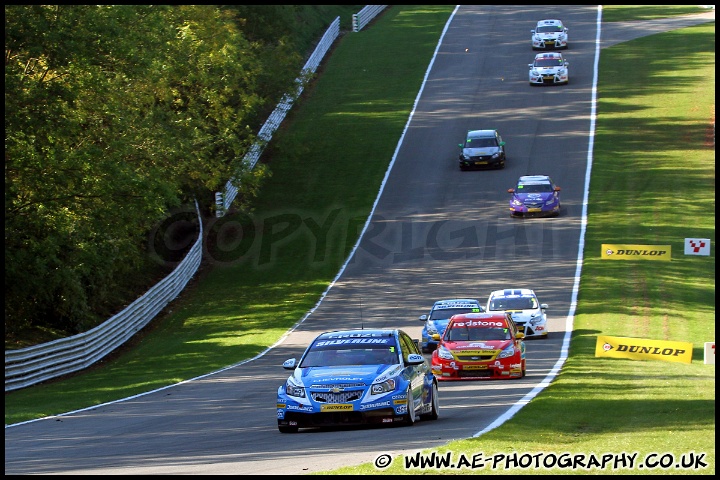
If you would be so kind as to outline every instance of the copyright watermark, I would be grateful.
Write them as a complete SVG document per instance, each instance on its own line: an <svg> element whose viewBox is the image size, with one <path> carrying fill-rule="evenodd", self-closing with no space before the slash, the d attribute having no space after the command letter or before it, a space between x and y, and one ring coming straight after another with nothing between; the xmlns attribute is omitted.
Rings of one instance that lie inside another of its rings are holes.
<svg viewBox="0 0 720 480"><path fill-rule="evenodd" d="M378 262L396 264L428 258L440 261L489 260L510 255L535 260L551 260L562 256L560 233L564 227L552 221L522 222L510 220L504 216L481 221L473 217L456 220L413 212L398 217L388 218L376 214L357 247L352 262ZM310 267L322 265L331 258L346 258L354 246L367 221L367 215L348 211L344 208L328 206L324 211L281 210L259 216L239 213L207 220L203 233L203 259L218 264L248 262L258 268L266 268L281 259L291 244L293 251L303 256ZM199 230L195 213L188 210L175 213L163 221L151 234L148 249L155 258L166 263L179 263L187 250L198 238Z"/></svg>
<svg viewBox="0 0 720 480"><path fill-rule="evenodd" d="M708 467L705 457L706 453L689 452L678 455L673 453L650 453L641 457L638 452L629 453L625 452L596 454L548 453L519 453L486 455L481 452L470 454L449 452L440 454L436 452L405 455L398 457L402 460L404 469L441 470L445 469L466 470L480 469L501 470L523 469L548 470L554 469L575 470L671 470L702 470ZM391 466L394 458L388 454L380 454L374 461L374 468L382 470Z"/></svg>

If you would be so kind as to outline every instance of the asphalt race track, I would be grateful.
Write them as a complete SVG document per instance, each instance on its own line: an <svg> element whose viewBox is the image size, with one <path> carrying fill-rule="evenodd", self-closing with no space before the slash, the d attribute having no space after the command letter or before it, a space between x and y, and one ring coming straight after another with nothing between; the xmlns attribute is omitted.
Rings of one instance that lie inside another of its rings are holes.
<svg viewBox="0 0 720 480"><path fill-rule="evenodd" d="M354 257L317 309L279 344L260 357L220 372L133 399L5 428L5 474L303 474L371 462L380 454L409 453L482 433L488 426L495 426L538 386L552 380L561 364L567 327L571 326L592 124L594 66L598 49L597 6L461 6L451 20L375 210L372 222ZM280 364L289 357L298 357L312 337L324 330L351 327L401 327L418 339L423 324L416 319L439 298L472 297L484 300L492 290L511 286L534 288L542 303L549 303L550 339L527 341L527 376L521 380L440 383L440 418L406 427L340 429L279 434L274 409L277 388L288 376ZM564 54L570 63L570 85L557 87L529 87L527 71L535 52L530 48L530 28L541 18L561 18L570 29L571 48ZM549 174L562 189L563 210L559 218L520 220L509 218L507 190L521 174ZM508 160L505 170L460 172L456 159L466 129L497 128L507 143ZM709 20L694 18L687 22L603 26L601 46Z"/></svg>

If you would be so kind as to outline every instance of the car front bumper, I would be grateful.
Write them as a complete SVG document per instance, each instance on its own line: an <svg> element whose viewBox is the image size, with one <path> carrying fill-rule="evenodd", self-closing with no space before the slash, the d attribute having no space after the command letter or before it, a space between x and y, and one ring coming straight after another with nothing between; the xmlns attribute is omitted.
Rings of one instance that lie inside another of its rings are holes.
<svg viewBox="0 0 720 480"><path fill-rule="evenodd" d="M540 40L542 41L533 40L532 48L535 50L566 49L568 48L567 41L563 40L555 40L550 39L546 40Z"/></svg>
<svg viewBox="0 0 720 480"><path fill-rule="evenodd" d="M551 209L535 208L528 208L524 206L511 206L510 208L511 216L516 217L530 218L541 217L547 217L558 216L560 209L560 205L554 205Z"/></svg>
<svg viewBox="0 0 720 480"><path fill-rule="evenodd" d="M516 359L508 359L505 361L496 360L491 362L484 362L472 363L468 362L446 361L432 364L432 371L438 381L459 380L481 380L522 378L522 362Z"/></svg>
<svg viewBox="0 0 720 480"><path fill-rule="evenodd" d="M560 75L556 74L548 75L534 75L530 74L529 77L529 83L532 85L563 85L568 83L569 79L568 75Z"/></svg>
<svg viewBox="0 0 720 480"><path fill-rule="evenodd" d="M503 167L505 159L502 157L495 158L489 157L471 157L467 159L463 157L459 159L459 167L462 169L472 169L495 168Z"/></svg>

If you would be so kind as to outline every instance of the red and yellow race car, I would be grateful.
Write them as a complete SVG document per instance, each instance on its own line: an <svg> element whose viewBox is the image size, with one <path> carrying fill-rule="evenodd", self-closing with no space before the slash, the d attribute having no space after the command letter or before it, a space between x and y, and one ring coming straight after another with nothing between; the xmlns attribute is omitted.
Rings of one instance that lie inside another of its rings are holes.
<svg viewBox="0 0 720 480"><path fill-rule="evenodd" d="M433 352L431 363L432 373L439 380L515 379L525 377L526 365L524 337L508 312L497 312L495 313L472 313L453 315L442 337L436 335L439 347Z"/></svg>

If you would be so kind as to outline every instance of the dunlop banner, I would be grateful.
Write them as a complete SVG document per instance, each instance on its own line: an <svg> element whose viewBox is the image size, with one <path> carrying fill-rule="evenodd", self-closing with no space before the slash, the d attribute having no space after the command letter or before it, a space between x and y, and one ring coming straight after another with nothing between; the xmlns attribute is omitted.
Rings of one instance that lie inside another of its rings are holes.
<svg viewBox="0 0 720 480"><path fill-rule="evenodd" d="M601 259L620 260L644 260L671 261L671 245L646 245L624 244L602 244L601 249Z"/></svg>
<svg viewBox="0 0 720 480"><path fill-rule="evenodd" d="M595 356L600 357L625 358L636 360L658 360L683 363L692 363L692 355L693 347L692 343L683 342L642 339L625 337L603 336L598 336L596 345Z"/></svg>

